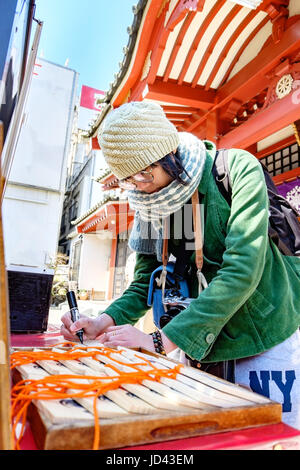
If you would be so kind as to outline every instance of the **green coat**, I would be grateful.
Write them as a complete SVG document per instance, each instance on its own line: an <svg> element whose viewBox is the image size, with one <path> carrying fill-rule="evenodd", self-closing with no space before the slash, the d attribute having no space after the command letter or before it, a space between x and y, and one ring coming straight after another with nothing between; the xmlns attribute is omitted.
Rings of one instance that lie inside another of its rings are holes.
<svg viewBox="0 0 300 470"><path fill-rule="evenodd" d="M204 258L203 273L210 285L183 311L170 321L163 329L168 338L192 358L204 362L210 362L247 357L259 354L282 342L296 331L300 323L300 259L296 257L283 256L268 238L268 198L261 166L254 156L245 151L235 149L229 150L229 166L232 185L232 204L230 208L216 186L212 173L213 162L216 150L212 143L206 141L207 155L203 174L199 187L199 193L203 195L205 225L204 242ZM133 324L147 311L147 293L150 275L159 264L154 256L137 254L137 259L134 280L121 298L112 303L106 310L107 314L114 318L116 324ZM195 289L193 297L198 296Z"/></svg>

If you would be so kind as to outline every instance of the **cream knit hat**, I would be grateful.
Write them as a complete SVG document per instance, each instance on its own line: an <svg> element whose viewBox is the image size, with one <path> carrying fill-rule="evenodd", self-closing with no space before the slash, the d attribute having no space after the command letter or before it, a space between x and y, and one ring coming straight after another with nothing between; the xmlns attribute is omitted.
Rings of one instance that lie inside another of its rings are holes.
<svg viewBox="0 0 300 470"><path fill-rule="evenodd" d="M163 110L159 105L149 102L131 102L122 105L109 113L99 130L98 137L99 143L104 155L106 162L111 170L117 178L122 179L137 173L167 155L172 151L176 150L179 144L179 138L178 133L175 127L166 117Z"/></svg>

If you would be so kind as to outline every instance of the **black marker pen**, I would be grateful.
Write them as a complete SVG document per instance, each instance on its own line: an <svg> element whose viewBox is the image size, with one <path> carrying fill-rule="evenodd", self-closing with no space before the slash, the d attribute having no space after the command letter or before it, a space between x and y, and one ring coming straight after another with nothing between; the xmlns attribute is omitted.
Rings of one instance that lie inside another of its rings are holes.
<svg viewBox="0 0 300 470"><path fill-rule="evenodd" d="M78 321L80 317L78 308L76 298L74 291L68 291L67 294L67 298L70 310L72 321L74 322ZM79 338L81 343L83 344L83 329L80 330L76 332L76 333Z"/></svg>

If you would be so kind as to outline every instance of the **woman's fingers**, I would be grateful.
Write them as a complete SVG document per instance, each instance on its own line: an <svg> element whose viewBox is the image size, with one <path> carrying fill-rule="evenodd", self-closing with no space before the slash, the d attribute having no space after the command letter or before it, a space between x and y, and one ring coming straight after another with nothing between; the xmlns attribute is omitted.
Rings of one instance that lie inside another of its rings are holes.
<svg viewBox="0 0 300 470"><path fill-rule="evenodd" d="M121 346L131 348L142 347L150 351L154 350L152 338L151 336L130 325L118 325L120 326L109 327L104 334L97 338L104 346L114 348Z"/></svg>
<svg viewBox="0 0 300 470"><path fill-rule="evenodd" d="M68 330L72 324L71 315L70 311L66 312L61 318L62 323Z"/></svg>
<svg viewBox="0 0 300 470"><path fill-rule="evenodd" d="M60 331L62 335L66 339L72 341L76 341L80 339L76 336L76 332L75 334L73 334L66 328L64 324L62 324L61 327Z"/></svg>
<svg viewBox="0 0 300 470"><path fill-rule="evenodd" d="M125 330L129 330L131 328L135 328L130 325L126 325L128 324L124 325L110 326L107 329L106 327L106 332L119 332Z"/></svg>
<svg viewBox="0 0 300 470"><path fill-rule="evenodd" d="M82 329L87 329L90 323L89 319L84 317L78 320L70 325L70 328L69 328L72 333L76 333L78 331Z"/></svg>
<svg viewBox="0 0 300 470"><path fill-rule="evenodd" d="M76 341L78 340L78 337L76 336L76 332L83 328L84 328L86 317L84 317L80 318L77 322L72 322L70 311L67 311L61 318L62 323L61 328L61 333L66 339Z"/></svg>

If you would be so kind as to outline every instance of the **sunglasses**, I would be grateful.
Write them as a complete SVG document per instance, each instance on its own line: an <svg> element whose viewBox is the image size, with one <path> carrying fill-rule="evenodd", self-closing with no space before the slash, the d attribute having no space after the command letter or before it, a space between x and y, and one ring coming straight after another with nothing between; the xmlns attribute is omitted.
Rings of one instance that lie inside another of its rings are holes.
<svg viewBox="0 0 300 470"><path fill-rule="evenodd" d="M136 183L148 183L153 182L154 178L153 174L152 173L152 165L151 167L150 165L149 170L144 170L129 177L121 180L119 180L119 187L123 189L132 190L136 189L137 185Z"/></svg>

